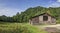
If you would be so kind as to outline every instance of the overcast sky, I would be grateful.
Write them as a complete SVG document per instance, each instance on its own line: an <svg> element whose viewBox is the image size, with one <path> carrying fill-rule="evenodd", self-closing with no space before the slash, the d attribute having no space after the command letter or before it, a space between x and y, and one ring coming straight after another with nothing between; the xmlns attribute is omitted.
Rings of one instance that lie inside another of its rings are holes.
<svg viewBox="0 0 60 33"><path fill-rule="evenodd" d="M21 12L25 10L30 7L42 6L45 7L60 7L60 0L0 0L0 17L2 15L11 16L15 15L17 12Z"/></svg>

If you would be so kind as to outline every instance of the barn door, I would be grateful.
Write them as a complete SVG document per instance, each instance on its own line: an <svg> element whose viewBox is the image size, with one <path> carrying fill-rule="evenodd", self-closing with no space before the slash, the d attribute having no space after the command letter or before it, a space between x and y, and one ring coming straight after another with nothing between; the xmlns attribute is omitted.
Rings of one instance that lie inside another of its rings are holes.
<svg viewBox="0 0 60 33"><path fill-rule="evenodd" d="M43 16L43 21L48 21L48 16Z"/></svg>

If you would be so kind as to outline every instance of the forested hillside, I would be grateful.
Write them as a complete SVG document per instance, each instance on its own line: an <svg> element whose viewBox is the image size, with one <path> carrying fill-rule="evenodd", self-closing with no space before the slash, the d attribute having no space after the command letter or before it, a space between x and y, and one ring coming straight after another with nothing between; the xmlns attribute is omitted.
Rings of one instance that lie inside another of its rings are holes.
<svg viewBox="0 0 60 33"><path fill-rule="evenodd" d="M23 12L19 13L19 12L15 15L12 17L11 16L11 20L15 21L16 22L28 22L29 20L29 18L33 17L42 13L46 12L50 14L55 17L56 17L57 21L58 20L60 19L60 7L54 8L50 7L48 8L37 6L39 7L33 7L29 8ZM0 19L0 21L1 21L1 20Z"/></svg>
<svg viewBox="0 0 60 33"><path fill-rule="evenodd" d="M22 14L17 13L15 17L14 15L13 18L20 22L28 22L29 20L29 18L33 17L42 13L46 12L50 14L55 17L56 17L57 21L58 20L60 19L60 7L54 8L51 7L47 8L38 6L38 7L29 8L23 12L20 13Z"/></svg>

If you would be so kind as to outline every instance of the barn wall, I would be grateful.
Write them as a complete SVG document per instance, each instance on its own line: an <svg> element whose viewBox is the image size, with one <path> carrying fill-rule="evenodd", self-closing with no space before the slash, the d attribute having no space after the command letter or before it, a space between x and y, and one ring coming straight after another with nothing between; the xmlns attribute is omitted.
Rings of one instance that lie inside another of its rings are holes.
<svg viewBox="0 0 60 33"><path fill-rule="evenodd" d="M55 18L51 18L51 22L52 24L56 24L56 19Z"/></svg>
<svg viewBox="0 0 60 33"><path fill-rule="evenodd" d="M40 24L56 24L56 19L46 14L36 17L35 17L31 19L30 20L30 24L37 24L35 25ZM43 16L48 16L48 20L47 21L43 21Z"/></svg>
<svg viewBox="0 0 60 33"><path fill-rule="evenodd" d="M43 16L39 16L39 21L43 21Z"/></svg>
<svg viewBox="0 0 60 33"><path fill-rule="evenodd" d="M52 24L51 21L51 16L48 16L48 19L47 24Z"/></svg>
<svg viewBox="0 0 60 33"><path fill-rule="evenodd" d="M42 24L49 24L51 21L51 17L47 15L43 15L39 16L39 23ZM43 21L43 16L48 16L48 20L47 21Z"/></svg>
<svg viewBox="0 0 60 33"><path fill-rule="evenodd" d="M48 21L51 22L51 16L48 16Z"/></svg>
<svg viewBox="0 0 60 33"><path fill-rule="evenodd" d="M43 15L39 16L39 24L56 24L56 19L51 17L51 16L46 15ZM43 16L48 16L48 21L43 21Z"/></svg>
<svg viewBox="0 0 60 33"><path fill-rule="evenodd" d="M36 18L32 18L30 22L32 23L30 24L39 24L39 17L34 17Z"/></svg>
<svg viewBox="0 0 60 33"><path fill-rule="evenodd" d="M39 16L39 24L42 24L43 22L43 16Z"/></svg>

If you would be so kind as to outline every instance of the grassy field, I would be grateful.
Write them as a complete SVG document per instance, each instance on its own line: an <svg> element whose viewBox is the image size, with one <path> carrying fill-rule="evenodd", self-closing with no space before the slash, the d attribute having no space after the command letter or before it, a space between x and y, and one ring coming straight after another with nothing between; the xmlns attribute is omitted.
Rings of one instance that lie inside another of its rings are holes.
<svg viewBox="0 0 60 33"><path fill-rule="evenodd" d="M0 22L0 33L47 33L47 32L41 29L38 29L38 28L28 24L29 23L9 23L5 22L7 23L2 22L1 24Z"/></svg>

